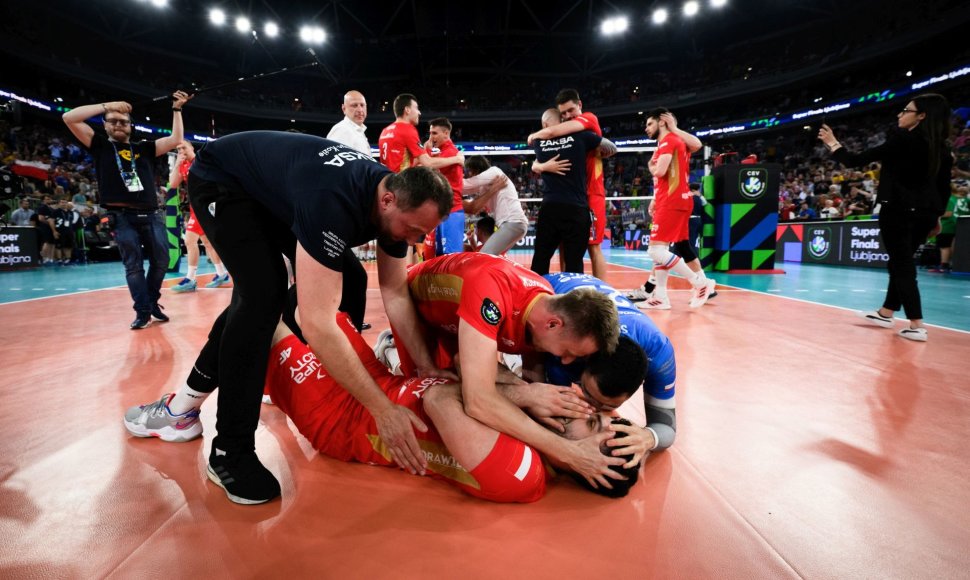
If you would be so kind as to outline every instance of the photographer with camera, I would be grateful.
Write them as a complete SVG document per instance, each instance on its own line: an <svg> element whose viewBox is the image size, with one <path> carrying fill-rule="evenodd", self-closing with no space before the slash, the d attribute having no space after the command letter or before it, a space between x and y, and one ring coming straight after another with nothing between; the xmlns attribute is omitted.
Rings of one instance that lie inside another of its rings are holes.
<svg viewBox="0 0 970 580"><path fill-rule="evenodd" d="M122 101L84 105L65 113L62 118L82 146L90 152L98 180L99 202L108 212L109 223L114 222L115 236L125 268L127 283L137 316L130 326L132 330L144 329L154 319L162 322L169 321L158 302L168 257L167 234L155 191L154 159L174 149L183 139L182 107L192 97L179 90L172 96L173 121L171 134L155 141L147 140L134 143L130 140L132 130L131 105ZM85 120L101 114L106 136L96 132ZM149 270L146 277L142 245L148 250Z"/></svg>

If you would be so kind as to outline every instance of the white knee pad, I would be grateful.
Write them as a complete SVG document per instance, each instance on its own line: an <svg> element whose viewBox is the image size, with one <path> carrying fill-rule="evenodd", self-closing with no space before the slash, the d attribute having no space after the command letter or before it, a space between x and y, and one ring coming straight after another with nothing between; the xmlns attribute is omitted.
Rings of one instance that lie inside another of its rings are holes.
<svg viewBox="0 0 970 580"><path fill-rule="evenodd" d="M677 258L669 249L669 247L662 245L650 245L648 249L648 256L652 259L654 266L659 268L668 269L673 265Z"/></svg>

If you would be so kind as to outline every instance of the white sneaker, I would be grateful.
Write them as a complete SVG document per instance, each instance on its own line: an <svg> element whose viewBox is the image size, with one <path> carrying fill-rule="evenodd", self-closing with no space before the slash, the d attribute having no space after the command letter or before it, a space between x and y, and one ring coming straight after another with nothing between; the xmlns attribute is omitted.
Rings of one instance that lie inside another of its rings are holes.
<svg viewBox="0 0 970 580"><path fill-rule="evenodd" d="M872 324L885 328L892 328L894 324L894 319L891 317L888 318L880 315L878 311L861 311L857 312L857 315Z"/></svg>
<svg viewBox="0 0 970 580"><path fill-rule="evenodd" d="M921 342L926 342L928 338L928 333L924 327L916 328L907 327L901 330L898 334L902 337L909 340Z"/></svg>
<svg viewBox="0 0 970 580"><path fill-rule="evenodd" d="M694 308L698 308L704 305L708 300L715 289L717 283L712 279L707 279L706 283L703 286L693 289L692 297L689 303L689 307Z"/></svg>
<svg viewBox="0 0 970 580"><path fill-rule="evenodd" d="M399 360L392 362L389 351L395 350L394 338L391 329L384 329L379 335L374 348L374 353L377 359L394 372L394 362L400 365Z"/></svg>
<svg viewBox="0 0 970 580"><path fill-rule="evenodd" d="M522 361L521 355L501 353L503 364L514 374L521 377Z"/></svg>
<svg viewBox="0 0 970 580"><path fill-rule="evenodd" d="M128 408L124 418L124 424L129 433L137 437L155 437L168 442L184 442L189 441L201 435L203 428L199 416L199 409L194 408L182 414L174 415L167 405L175 397L174 392L162 396L158 401L149 404Z"/></svg>
<svg viewBox="0 0 970 580"><path fill-rule="evenodd" d="M648 300L651 296L651 294L647 293L644 287L640 287L629 291L624 295L627 299L633 302L639 302Z"/></svg>
<svg viewBox="0 0 970 580"><path fill-rule="evenodd" d="M659 297L654 295L645 301L637 303L638 308L643 309L670 310L671 306L670 301L668 296Z"/></svg>

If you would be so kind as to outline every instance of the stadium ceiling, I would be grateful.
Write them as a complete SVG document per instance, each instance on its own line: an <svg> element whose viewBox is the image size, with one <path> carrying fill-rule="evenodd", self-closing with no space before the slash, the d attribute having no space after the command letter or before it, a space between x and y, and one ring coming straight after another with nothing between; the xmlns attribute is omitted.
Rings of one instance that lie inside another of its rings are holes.
<svg viewBox="0 0 970 580"><path fill-rule="evenodd" d="M680 13L681 2L650 2L575 0L552 2L513 0L470 3L451 0L328 1L278 0L168 0L162 8L147 0L50 0L20 6L20 12L32 16L28 27L44 21L48 39L65 52L80 38L96 39L111 48L105 58L126 60L125 47L211 69L214 75L244 75L308 62L305 44L299 40L299 27L312 24L324 28L328 40L315 48L334 84L405 80L417 83L479 82L497 84L531 78L609 79L635 68L662 71L700 60L731 47L799 36L809 42L818 35L860 35L873 14L911 10L914 3L897 0L815 1L767 0L729 0L725 7L712 9L708 0L702 0L700 13L689 19ZM603 19L619 15L627 16L630 26L624 34L606 38L599 30ZM962 3L951 0L933 0L919 3L923 10L947 11ZM652 10L665 6L672 16L662 27L651 23ZM216 28L207 17L213 7L225 11L227 24ZM239 15L249 18L255 32L239 33L232 24ZM281 30L273 39L262 31L266 21L273 21ZM17 26L16 13L6 26Z"/></svg>

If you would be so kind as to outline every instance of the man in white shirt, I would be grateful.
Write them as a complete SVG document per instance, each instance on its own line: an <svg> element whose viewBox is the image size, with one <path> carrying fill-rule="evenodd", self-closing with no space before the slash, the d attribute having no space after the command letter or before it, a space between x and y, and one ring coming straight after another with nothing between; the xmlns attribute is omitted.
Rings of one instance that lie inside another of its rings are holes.
<svg viewBox="0 0 970 580"><path fill-rule="evenodd" d="M355 149L370 156L371 149L365 135L366 128L364 124L367 114L366 100L360 92L351 89L344 95L344 99L341 109L345 117L331 129L327 136L327 138Z"/></svg>
<svg viewBox="0 0 970 580"><path fill-rule="evenodd" d="M364 124L367 114L366 98L361 93L355 90L350 90L344 95L344 99L341 109L345 116L343 120L334 125L326 137L368 155L372 154L370 146L365 135L366 128ZM372 241L354 249L354 253L360 260L369 261L376 260L376 244ZM367 275L362 266L357 272L365 281ZM362 331L371 328L371 324L363 322Z"/></svg>

